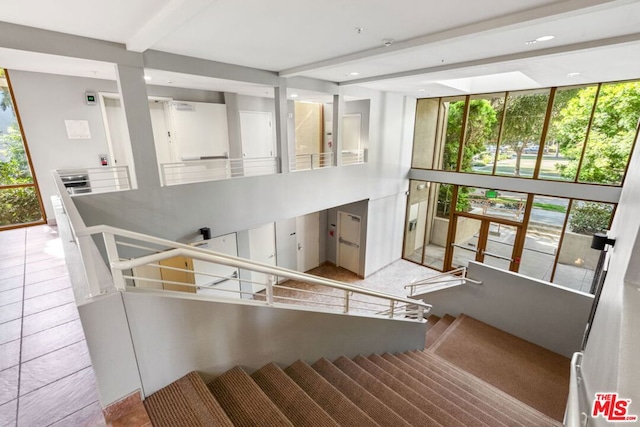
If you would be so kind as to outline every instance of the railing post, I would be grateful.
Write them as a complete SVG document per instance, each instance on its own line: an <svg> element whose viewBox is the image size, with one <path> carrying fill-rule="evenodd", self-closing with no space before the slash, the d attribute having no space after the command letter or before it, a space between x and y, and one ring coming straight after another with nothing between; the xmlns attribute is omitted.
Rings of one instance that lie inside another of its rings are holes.
<svg viewBox="0 0 640 427"><path fill-rule="evenodd" d="M110 268L115 288L120 291L125 291L126 287L126 282L123 276L122 270L113 267L113 263L119 261L118 251L117 246L114 235L110 233L103 233L105 243L105 247Z"/></svg>
<svg viewBox="0 0 640 427"><path fill-rule="evenodd" d="M349 313L349 291L347 290L344 291L345 295L345 300L344 309L344 313Z"/></svg>
<svg viewBox="0 0 640 427"><path fill-rule="evenodd" d="M266 296L268 306L269 305L273 305L274 300L273 293L273 285L275 282L275 278L272 274L267 277Z"/></svg>
<svg viewBox="0 0 640 427"><path fill-rule="evenodd" d="M417 320L420 321L424 319L424 307L420 306L417 306Z"/></svg>
<svg viewBox="0 0 640 427"><path fill-rule="evenodd" d="M82 264L84 268L85 275L90 293L88 297L94 297L100 295L101 291L95 265L94 259L92 255L91 246L93 243L90 236L76 236L76 240L78 247Z"/></svg>
<svg viewBox="0 0 640 427"><path fill-rule="evenodd" d="M394 300L390 300L390 311L389 318L393 318L394 316L395 302Z"/></svg>

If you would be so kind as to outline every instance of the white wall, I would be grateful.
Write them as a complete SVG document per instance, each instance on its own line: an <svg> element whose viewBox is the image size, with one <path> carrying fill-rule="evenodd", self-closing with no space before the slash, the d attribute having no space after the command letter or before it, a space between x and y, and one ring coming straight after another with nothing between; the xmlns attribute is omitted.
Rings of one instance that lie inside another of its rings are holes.
<svg viewBox="0 0 640 427"><path fill-rule="evenodd" d="M467 284L417 295L422 299L433 306L431 313L440 316L448 313L453 316L465 314L516 336L570 358L574 352L579 351L594 296L494 268L480 263L469 262L468 277L474 280L482 281L483 285Z"/></svg>
<svg viewBox="0 0 640 427"><path fill-rule="evenodd" d="M609 235L617 240L615 246L611 251L608 271L582 364L582 370L588 398L593 399L595 392L617 391L621 398L632 399L631 414L640 415L640 371L638 367L638 356L640 352L640 257L640 178L640 145L636 144L628 170L617 211ZM596 425L608 425L600 418L592 421Z"/></svg>
<svg viewBox="0 0 640 427"><path fill-rule="evenodd" d="M87 106L84 97L85 91L97 91L117 92L117 86L115 81L82 78L9 70L18 109L21 117L36 176L38 181L47 217L53 220L54 212L49 198L56 193L50 171L56 169L99 167L99 154L108 154L108 149L100 105ZM68 140L64 120L88 120L92 138L88 140Z"/></svg>
<svg viewBox="0 0 640 427"><path fill-rule="evenodd" d="M312 312L301 309L288 309L249 305L230 304L128 292L123 295L142 380L144 395L148 395L193 370L197 370L210 378L238 365L252 371L272 361L284 367L299 359L312 363L323 356L332 360L342 355L353 357L360 354L409 351L424 348L425 325L421 323ZM112 373L119 377L119 372Z"/></svg>

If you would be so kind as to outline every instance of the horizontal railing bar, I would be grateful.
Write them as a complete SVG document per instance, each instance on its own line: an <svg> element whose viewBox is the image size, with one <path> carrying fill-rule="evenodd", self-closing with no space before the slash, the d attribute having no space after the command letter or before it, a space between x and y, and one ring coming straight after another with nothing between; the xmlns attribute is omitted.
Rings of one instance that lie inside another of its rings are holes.
<svg viewBox="0 0 640 427"><path fill-rule="evenodd" d="M342 299L346 299L346 297L339 295L335 295L319 292L301 289L294 288L285 286L279 285L274 284L273 287L279 289L285 289L297 292L308 293L316 295L320 295L333 298ZM276 296L275 294L274 297Z"/></svg>
<svg viewBox="0 0 640 427"><path fill-rule="evenodd" d="M213 289L205 285L201 285L183 282L172 281L161 279L148 278L135 276L123 275L123 278L127 279L148 281L148 282L168 284L196 288ZM240 293L253 294L253 292L242 291L240 290L238 291L230 290L230 292ZM266 283L252 282L256 284L261 284L262 286L266 286ZM222 291L225 289L214 289Z"/></svg>
<svg viewBox="0 0 640 427"><path fill-rule="evenodd" d="M119 245L134 248L148 250L152 251L155 253L159 253L163 251L155 248L154 248L138 245L116 240L116 244Z"/></svg>

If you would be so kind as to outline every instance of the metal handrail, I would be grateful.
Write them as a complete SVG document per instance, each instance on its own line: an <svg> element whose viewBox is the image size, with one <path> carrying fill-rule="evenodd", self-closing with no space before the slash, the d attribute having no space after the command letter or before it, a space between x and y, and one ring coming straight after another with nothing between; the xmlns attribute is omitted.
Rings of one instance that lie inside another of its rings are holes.
<svg viewBox="0 0 640 427"><path fill-rule="evenodd" d="M582 416L580 408L580 388L582 385L582 380L580 371L583 353L577 352L573 354L571 362L569 389L567 404L564 419L563 426L568 427L578 427L582 426Z"/></svg>
<svg viewBox="0 0 640 427"><path fill-rule="evenodd" d="M323 153L301 154L290 157L290 171L300 171L329 168L333 166L333 152L327 152Z"/></svg>
<svg viewBox="0 0 640 427"><path fill-rule="evenodd" d="M160 163L160 169L162 181L162 185L166 186L202 182L222 180L246 176L253 176L274 174L278 172L278 157L261 157L259 158L245 158L189 160L177 162L165 163Z"/></svg>
<svg viewBox="0 0 640 427"><path fill-rule="evenodd" d="M416 288L423 286L431 286L439 284L455 283L459 285L467 284L467 282L482 286L482 281L473 280L467 276L467 267L460 267L442 274L441 274L417 281L414 281L404 286L405 289L409 289L409 296L414 295Z"/></svg>

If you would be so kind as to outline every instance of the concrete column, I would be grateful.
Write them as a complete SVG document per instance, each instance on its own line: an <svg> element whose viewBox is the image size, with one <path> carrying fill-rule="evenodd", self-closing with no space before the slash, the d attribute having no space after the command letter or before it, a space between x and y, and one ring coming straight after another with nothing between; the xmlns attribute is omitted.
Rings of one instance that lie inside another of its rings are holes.
<svg viewBox="0 0 640 427"><path fill-rule="evenodd" d="M333 145L332 149L334 158L334 166L342 166L342 161L341 155L342 149L342 118L345 109L344 98L343 94L341 89L339 94L333 96Z"/></svg>
<svg viewBox="0 0 640 427"><path fill-rule="evenodd" d="M281 173L290 173L289 154L288 121L289 109L287 101L287 84L285 78L279 78L279 85L275 89L275 98L276 132L278 156L281 164Z"/></svg>
<svg viewBox="0 0 640 427"><path fill-rule="evenodd" d="M131 171L136 176L137 188L142 190L160 186L160 180L153 134L148 102L148 98L144 76L144 69L140 67L129 66L120 64L116 66L118 81L118 87L125 116L131 145L131 152L134 164Z"/></svg>

